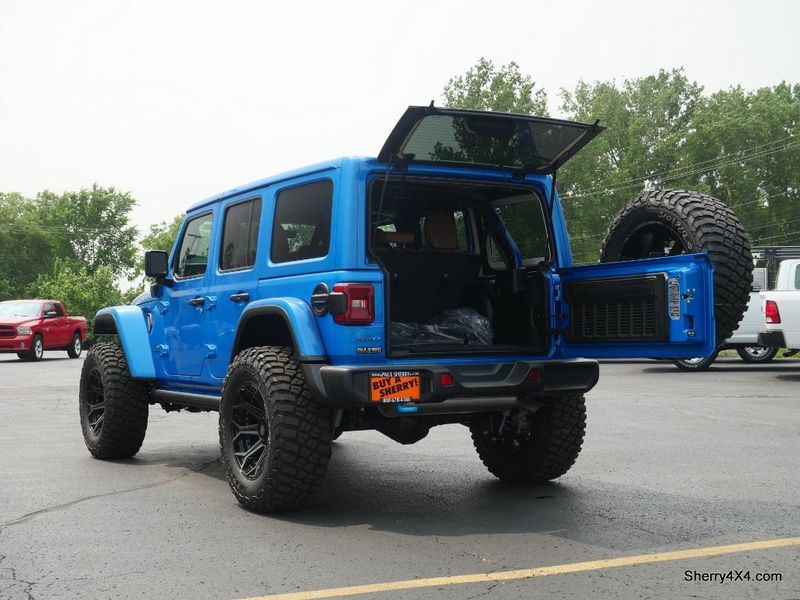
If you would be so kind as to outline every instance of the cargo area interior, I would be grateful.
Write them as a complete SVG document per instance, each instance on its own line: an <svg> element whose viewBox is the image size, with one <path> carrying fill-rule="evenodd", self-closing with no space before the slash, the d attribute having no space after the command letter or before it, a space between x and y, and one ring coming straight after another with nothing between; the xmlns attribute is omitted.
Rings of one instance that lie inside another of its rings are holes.
<svg viewBox="0 0 800 600"><path fill-rule="evenodd" d="M530 189L504 185L484 185L472 182L431 181L407 179L389 180L384 193L384 180L375 180L370 187L370 255L384 269L388 291L387 322L390 355L451 353L518 352L543 355L547 351L546 314L548 286L539 264L551 257L541 198ZM514 248L501 232L500 222L506 226L519 250L523 267L515 267Z"/></svg>

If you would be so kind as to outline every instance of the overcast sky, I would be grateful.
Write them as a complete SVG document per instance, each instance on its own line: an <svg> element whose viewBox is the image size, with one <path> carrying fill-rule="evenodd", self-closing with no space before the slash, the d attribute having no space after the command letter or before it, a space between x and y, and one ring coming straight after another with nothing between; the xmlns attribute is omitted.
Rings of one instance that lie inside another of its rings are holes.
<svg viewBox="0 0 800 600"><path fill-rule="evenodd" d="M33 194L42 189L60 191L100 183L132 192L139 202L135 217L140 226L171 217L200 198L283 170L342 155L375 155L406 105L440 100L442 85L484 56L500 64L514 60L553 96L562 87L572 87L576 81L641 76L678 65L710 91L738 83L750 88L800 80L800 3L794 0L617 2L607 0L527 2L473 1L328 2L80 1L0 1L0 190Z"/></svg>

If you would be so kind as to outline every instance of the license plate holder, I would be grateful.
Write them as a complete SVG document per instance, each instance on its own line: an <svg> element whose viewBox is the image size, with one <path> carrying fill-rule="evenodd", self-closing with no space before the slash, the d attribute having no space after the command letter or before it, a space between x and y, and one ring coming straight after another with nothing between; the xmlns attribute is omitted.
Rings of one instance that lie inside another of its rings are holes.
<svg viewBox="0 0 800 600"><path fill-rule="evenodd" d="M422 378L419 371L381 371L370 373L370 401L377 403L394 403L417 402L421 400L421 392Z"/></svg>

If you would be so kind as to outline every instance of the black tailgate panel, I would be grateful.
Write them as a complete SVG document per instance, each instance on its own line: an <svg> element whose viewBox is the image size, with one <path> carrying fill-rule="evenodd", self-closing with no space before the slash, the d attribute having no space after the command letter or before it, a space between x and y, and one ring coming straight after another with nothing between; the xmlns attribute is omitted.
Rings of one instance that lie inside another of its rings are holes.
<svg viewBox="0 0 800 600"><path fill-rule="evenodd" d="M576 342L657 342L670 340L666 307L666 273L639 276L610 278L565 283L565 299L570 308L570 321L566 333L566 340Z"/></svg>

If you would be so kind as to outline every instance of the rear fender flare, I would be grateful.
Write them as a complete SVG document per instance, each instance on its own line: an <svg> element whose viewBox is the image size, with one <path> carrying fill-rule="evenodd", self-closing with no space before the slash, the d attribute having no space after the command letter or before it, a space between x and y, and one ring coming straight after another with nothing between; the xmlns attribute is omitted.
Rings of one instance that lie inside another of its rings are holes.
<svg viewBox="0 0 800 600"><path fill-rule="evenodd" d="M137 306L127 306L106 307L97 312L92 330L96 334L105 334L118 335L128 366L131 376L135 378L150 379L155 379L156 373L150 346L148 327L142 310Z"/></svg>
<svg viewBox="0 0 800 600"><path fill-rule="evenodd" d="M238 323L233 349L233 357L239 352L242 343L242 339L248 320L261 315L276 315L281 317L286 324L296 352L300 360L304 362L321 362L327 360L327 353L316 321L310 306L307 302L297 298L267 298L251 302L243 312Z"/></svg>

